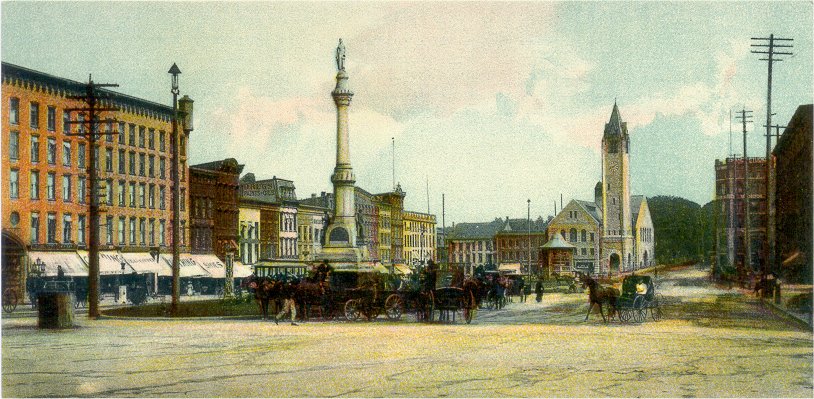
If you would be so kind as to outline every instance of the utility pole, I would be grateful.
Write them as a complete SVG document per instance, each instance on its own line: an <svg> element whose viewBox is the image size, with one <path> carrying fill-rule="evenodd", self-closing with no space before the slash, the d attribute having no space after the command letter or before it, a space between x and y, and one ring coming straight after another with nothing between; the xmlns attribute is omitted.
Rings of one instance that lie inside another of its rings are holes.
<svg viewBox="0 0 814 399"><path fill-rule="evenodd" d="M89 143L88 149L90 154L87 171L91 193L89 208L90 230L88 235L89 257L88 296L89 311L88 318L95 319L100 315L99 310L99 197L100 188L98 182L97 155L99 150L96 146L96 139L98 135L98 124L104 122L115 122L115 119L98 120L99 113L118 111L117 108L101 106L101 102L105 99L99 97L98 88L107 87L118 87L118 84L106 84L94 83L90 74L84 95L68 96L68 99L80 100L86 103L88 107L80 108L69 108L64 110L70 113L77 112L86 117L84 121L80 120L69 120L68 124L80 124L80 131L76 133L70 133L65 135L86 137ZM89 128L85 131L85 123ZM117 134L121 132L112 133Z"/></svg>
<svg viewBox="0 0 814 399"><path fill-rule="evenodd" d="M178 108L177 97L179 93L178 82L178 76L181 72L174 62L168 73L172 76L171 83L171 92L173 95L172 136L172 160L171 171L173 183L172 198L172 213L173 217L172 230L172 281L171 285L172 291L172 297L170 313L173 317L178 317L180 298L180 250L179 246L180 234L180 199L179 153Z"/></svg>
<svg viewBox="0 0 814 399"><path fill-rule="evenodd" d="M530 224L530 199L527 199L527 243L528 257L528 261L527 272L529 277L531 274L531 267L532 263L531 254L531 248L530 229L531 225Z"/></svg>
<svg viewBox="0 0 814 399"><path fill-rule="evenodd" d="M764 276L775 269L775 209L773 188L774 183L771 141L771 118L772 74L773 62L783 61L776 56L791 56L791 52L782 50L794 47L789 42L794 40L790 38L780 38L770 34L768 38L751 38L754 43L750 46L754 48L751 52L757 54L764 54L766 58L761 58L760 61L767 61L768 67L766 121L766 182L765 186L766 194L766 236L765 261L761 268Z"/></svg>
<svg viewBox="0 0 814 399"><path fill-rule="evenodd" d="M735 117L742 122L743 140L743 166L744 170L743 179L743 205L745 214L744 227L744 240L745 264L744 269L748 266L750 272L752 267L750 227L751 227L750 219L748 165L747 146L747 135L746 124L752 122L752 111L745 110L745 108L740 111L740 116ZM739 276L742 283L746 270L742 270Z"/></svg>
<svg viewBox="0 0 814 399"><path fill-rule="evenodd" d="M445 214L445 195L446 194L442 193L442 245L444 246L446 258L446 263L448 264L450 263L449 258L450 258L448 249L446 241L446 237Z"/></svg>

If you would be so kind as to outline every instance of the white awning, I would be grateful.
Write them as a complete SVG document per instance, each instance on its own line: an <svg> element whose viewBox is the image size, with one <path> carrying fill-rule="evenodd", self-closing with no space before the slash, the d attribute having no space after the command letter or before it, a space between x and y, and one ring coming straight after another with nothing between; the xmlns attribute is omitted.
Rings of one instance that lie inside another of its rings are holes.
<svg viewBox="0 0 814 399"><path fill-rule="evenodd" d="M211 275L191 257L191 254L183 253L179 257L179 277L210 277ZM163 254L159 257L171 268L172 266L172 254L164 255Z"/></svg>
<svg viewBox="0 0 814 399"><path fill-rule="evenodd" d="M106 275L129 274L136 272L124 259L117 251L99 251L99 271L100 275ZM77 252L86 265L89 265L89 255L88 251L81 250ZM123 261L125 264L124 270L122 270L122 265Z"/></svg>
<svg viewBox="0 0 814 399"><path fill-rule="evenodd" d="M395 272L407 275L412 273L412 271L408 266L401 264L395 264Z"/></svg>
<svg viewBox="0 0 814 399"><path fill-rule="evenodd" d="M519 263L503 263L499 265L498 270L512 273L517 274L521 274L521 264Z"/></svg>
<svg viewBox="0 0 814 399"><path fill-rule="evenodd" d="M244 278L249 276L253 273L251 267L245 265L237 261L233 261L233 278Z"/></svg>
<svg viewBox="0 0 814 399"><path fill-rule="evenodd" d="M211 277L216 278L225 278L225 265L217 256L210 254L191 254L190 257L208 273Z"/></svg>
<svg viewBox="0 0 814 399"><path fill-rule="evenodd" d="M149 253L142 252L134 253L129 253L125 252L120 254L128 264L138 273L144 274L151 273L156 274L159 276L172 276L171 266L169 266L164 262L159 259L155 258Z"/></svg>
<svg viewBox="0 0 814 399"><path fill-rule="evenodd" d="M31 263L31 271L35 271L38 266L34 264L40 262L45 265L45 269L44 276L52 277L57 275L59 266L61 266L65 276L77 276L88 277L88 270L86 265L75 251L66 252L46 252L30 251L28 255Z"/></svg>

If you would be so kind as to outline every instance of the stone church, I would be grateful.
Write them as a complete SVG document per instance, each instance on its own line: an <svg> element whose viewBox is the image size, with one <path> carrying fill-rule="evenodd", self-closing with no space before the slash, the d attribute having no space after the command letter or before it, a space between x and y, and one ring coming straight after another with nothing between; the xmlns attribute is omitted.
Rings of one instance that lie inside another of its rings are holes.
<svg viewBox="0 0 814 399"><path fill-rule="evenodd" d="M618 107L615 102L610 118L605 125L602 141L602 181L595 186L594 201L573 200L560 211L549 224L548 233L551 238L556 232L575 247L572 268L586 273L606 275L636 270L655 264L653 227L647 200L644 196L631 195L630 176L630 139L626 124L621 117Z"/></svg>

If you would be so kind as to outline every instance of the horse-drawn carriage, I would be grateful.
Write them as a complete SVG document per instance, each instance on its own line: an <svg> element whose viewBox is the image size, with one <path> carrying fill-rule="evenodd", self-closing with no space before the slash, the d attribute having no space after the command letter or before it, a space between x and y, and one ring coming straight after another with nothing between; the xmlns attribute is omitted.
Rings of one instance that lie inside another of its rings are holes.
<svg viewBox="0 0 814 399"><path fill-rule="evenodd" d="M625 322L632 320L638 323L644 321L647 315L648 311L654 321L658 321L664 316L660 305L664 302L660 294L656 294L655 290L655 286L650 276L640 275L632 275L624 278L622 285L621 295L617 298L616 307L620 321Z"/></svg>

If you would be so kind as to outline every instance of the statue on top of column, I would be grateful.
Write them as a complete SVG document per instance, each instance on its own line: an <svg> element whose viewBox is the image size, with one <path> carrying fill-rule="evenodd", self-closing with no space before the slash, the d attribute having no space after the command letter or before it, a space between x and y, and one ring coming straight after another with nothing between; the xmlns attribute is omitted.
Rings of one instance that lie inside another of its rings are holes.
<svg viewBox="0 0 814 399"><path fill-rule="evenodd" d="M340 37L338 46L336 50L336 59L337 67L339 71L344 71L345 69L345 48L341 38Z"/></svg>

